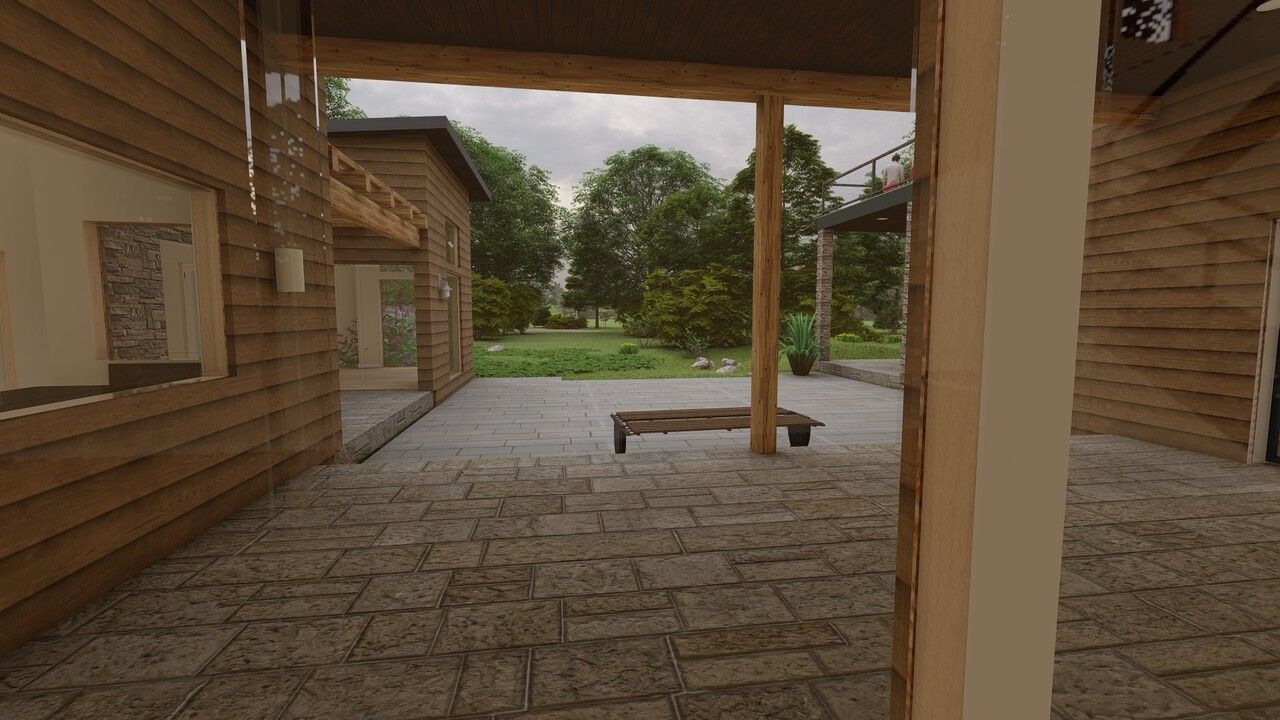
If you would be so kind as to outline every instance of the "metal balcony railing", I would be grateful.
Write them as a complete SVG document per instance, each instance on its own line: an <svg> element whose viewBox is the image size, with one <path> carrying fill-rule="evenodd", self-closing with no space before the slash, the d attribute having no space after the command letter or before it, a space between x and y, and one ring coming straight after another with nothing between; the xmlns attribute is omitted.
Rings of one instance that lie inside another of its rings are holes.
<svg viewBox="0 0 1280 720"><path fill-rule="evenodd" d="M914 144L914 138L886 151L836 176L831 186L833 188L861 188L864 192L837 205L824 207L823 213L829 213L878 195L884 192L883 183L877 170L877 165L882 163L885 158L889 158ZM840 182L849 176L867 178L867 182ZM909 176L907 182L911 181Z"/></svg>

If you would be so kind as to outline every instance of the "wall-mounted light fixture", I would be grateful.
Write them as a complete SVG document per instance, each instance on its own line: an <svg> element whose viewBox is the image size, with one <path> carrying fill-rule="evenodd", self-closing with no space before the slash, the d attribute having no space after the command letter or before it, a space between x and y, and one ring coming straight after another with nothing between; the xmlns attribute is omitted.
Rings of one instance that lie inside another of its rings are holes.
<svg viewBox="0 0 1280 720"><path fill-rule="evenodd" d="M449 299L453 292L451 284L447 276L441 274L440 279L440 292L442 299Z"/></svg>
<svg viewBox="0 0 1280 720"><path fill-rule="evenodd" d="M305 277L303 251L299 248L287 248L279 247L274 250L276 291L282 293L300 293L305 291Z"/></svg>

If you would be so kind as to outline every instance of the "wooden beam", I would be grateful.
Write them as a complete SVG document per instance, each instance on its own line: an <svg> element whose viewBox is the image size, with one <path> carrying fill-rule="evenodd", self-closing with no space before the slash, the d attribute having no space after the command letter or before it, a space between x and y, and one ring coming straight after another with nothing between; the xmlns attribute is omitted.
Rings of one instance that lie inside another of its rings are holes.
<svg viewBox="0 0 1280 720"><path fill-rule="evenodd" d="M316 41L316 57L321 73L328 76L451 84L751 102L762 96L774 96L786 104L908 112L910 104L910 78L853 75L838 73L510 50L417 43L389 42L320 36Z"/></svg>
<svg viewBox="0 0 1280 720"><path fill-rule="evenodd" d="M329 145L331 222L334 227L363 227L409 247L419 247L419 231L427 228L426 216L419 208L334 146Z"/></svg>
<svg viewBox="0 0 1280 720"><path fill-rule="evenodd" d="M767 95L757 99L754 201L755 205L752 325L751 412L750 447L753 452L769 454L776 451L776 425L779 355L778 344L782 217L782 165L784 126L784 101L778 95Z"/></svg>
<svg viewBox="0 0 1280 720"><path fill-rule="evenodd" d="M333 215L330 223L340 227L363 227L408 247L419 248L419 239L418 230L413 225L380 206L372 200L357 193L347 185L331 177L330 182L330 205Z"/></svg>

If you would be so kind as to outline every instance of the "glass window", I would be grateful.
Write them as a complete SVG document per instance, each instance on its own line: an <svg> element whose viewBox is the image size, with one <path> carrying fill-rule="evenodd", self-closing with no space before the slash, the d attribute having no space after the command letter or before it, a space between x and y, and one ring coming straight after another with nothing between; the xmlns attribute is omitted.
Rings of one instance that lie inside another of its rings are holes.
<svg viewBox="0 0 1280 720"><path fill-rule="evenodd" d="M448 326L449 362L450 374L456 374L462 370L461 330L460 325L460 277L453 274L446 276L446 292L448 308Z"/></svg>
<svg viewBox="0 0 1280 720"><path fill-rule="evenodd" d="M0 210L6 232L0 234L0 414L225 372L225 343L220 328L221 302L210 302L220 291L217 264L216 210L212 192L194 189L14 128L0 125Z"/></svg>
<svg viewBox="0 0 1280 720"><path fill-rule="evenodd" d="M451 222L446 222L445 243L446 261L453 266L459 264L458 247L458 227Z"/></svg>

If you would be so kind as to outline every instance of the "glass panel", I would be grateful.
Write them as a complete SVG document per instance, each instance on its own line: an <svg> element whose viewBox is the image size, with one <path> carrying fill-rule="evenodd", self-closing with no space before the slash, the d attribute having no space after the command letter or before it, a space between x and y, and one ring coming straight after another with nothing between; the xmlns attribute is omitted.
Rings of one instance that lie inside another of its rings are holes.
<svg viewBox="0 0 1280 720"><path fill-rule="evenodd" d="M1277 632L1276 599L1280 594L1275 559L1251 561L1278 539L1275 511L1280 510L1280 467L1268 465L1276 403L1277 286L1274 221L1280 209L1280 45L1280 3L1248 1L1112 0L1104 1L1083 264L1063 574L1055 706L1064 717L1141 714L1158 719L1277 702L1276 693L1245 690L1236 681L1252 672L1222 669L1251 662L1252 647L1230 633L1239 630ZM1274 678L1258 674L1257 687L1275 688ZM1085 676L1096 689L1080 692Z"/></svg>
<svg viewBox="0 0 1280 720"><path fill-rule="evenodd" d="M215 330L210 316L222 308L201 309L198 285L220 283L204 259L219 241L210 224L195 219L204 193L70 147L66 143L0 125L0 155L7 159L0 168L0 214L7 228L0 241L0 413L88 399L222 372L220 367L202 365L202 333Z"/></svg>
<svg viewBox="0 0 1280 720"><path fill-rule="evenodd" d="M458 256L458 227L451 222L446 222L445 244L446 254L446 261L450 264L456 265L459 261Z"/></svg>
<svg viewBox="0 0 1280 720"><path fill-rule="evenodd" d="M448 329L448 336L450 359L450 374L461 372L462 367L462 357L460 319L460 302L461 296L460 289L461 285L459 276L448 275L446 289L449 322Z"/></svg>
<svg viewBox="0 0 1280 720"><path fill-rule="evenodd" d="M412 279L384 279L379 282L382 329L382 363L384 367L415 367L417 362L416 315L414 301L414 284Z"/></svg>

